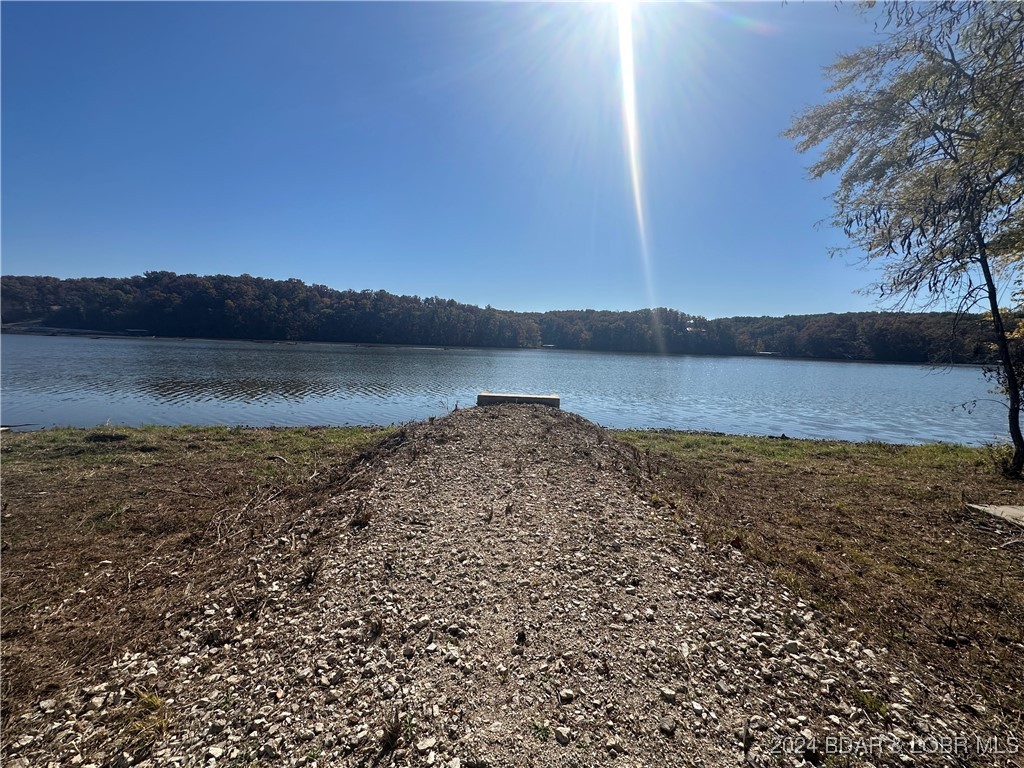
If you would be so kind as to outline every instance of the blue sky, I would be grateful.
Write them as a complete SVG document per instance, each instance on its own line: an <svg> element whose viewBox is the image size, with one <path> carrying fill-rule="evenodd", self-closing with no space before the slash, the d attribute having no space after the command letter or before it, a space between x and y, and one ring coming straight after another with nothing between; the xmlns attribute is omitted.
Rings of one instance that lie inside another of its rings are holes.
<svg viewBox="0 0 1024 768"><path fill-rule="evenodd" d="M648 253L641 248L625 137L616 6L602 3L83 3L2 3L2 272L61 276L128 276L150 270L290 278L346 289L378 289L518 310L639 308L653 303L711 317L875 309L873 297L856 294L873 275L827 255L828 245L843 244L842 233L814 223L829 216L830 182L810 182L804 172L809 161L779 135L796 112L824 98L823 65L873 39L872 21L831 3L642 3L633 10L638 138Z"/></svg>

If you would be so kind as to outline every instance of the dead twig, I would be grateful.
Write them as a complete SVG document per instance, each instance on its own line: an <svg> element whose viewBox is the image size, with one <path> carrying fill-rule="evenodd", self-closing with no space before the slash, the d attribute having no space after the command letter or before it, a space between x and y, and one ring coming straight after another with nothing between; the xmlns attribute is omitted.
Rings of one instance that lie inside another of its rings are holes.
<svg viewBox="0 0 1024 768"><path fill-rule="evenodd" d="M148 486L141 489L148 491L156 491L203 498L213 499L215 496L209 493L199 493L177 489L152 486Z"/></svg>

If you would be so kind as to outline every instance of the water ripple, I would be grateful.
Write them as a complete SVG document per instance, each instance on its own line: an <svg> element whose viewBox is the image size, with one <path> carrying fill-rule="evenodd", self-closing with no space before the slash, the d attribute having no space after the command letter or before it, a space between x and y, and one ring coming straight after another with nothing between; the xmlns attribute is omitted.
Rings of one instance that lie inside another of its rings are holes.
<svg viewBox="0 0 1024 768"><path fill-rule="evenodd" d="M742 358L667 357L546 350L485 350L366 347L320 344L277 345L208 341L7 336L3 337L1 378L3 422L89 426L102 423L227 424L390 424L437 415L457 404L472 405L479 390L560 393L564 407L609 427L650 427L905 442L957 441L977 444L1002 437L1006 412L997 403L983 402L970 414L957 404L987 397L987 385L977 368L956 368L939 374L927 367Z"/></svg>

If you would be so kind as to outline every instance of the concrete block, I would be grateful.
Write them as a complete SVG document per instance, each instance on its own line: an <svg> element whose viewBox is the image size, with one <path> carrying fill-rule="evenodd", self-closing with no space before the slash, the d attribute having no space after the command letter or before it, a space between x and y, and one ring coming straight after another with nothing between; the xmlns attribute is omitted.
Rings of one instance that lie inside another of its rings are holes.
<svg viewBox="0 0 1024 768"><path fill-rule="evenodd" d="M967 508L972 510L989 514L1000 517L1024 527L1024 506L998 505L967 504Z"/></svg>
<svg viewBox="0 0 1024 768"><path fill-rule="evenodd" d="M482 392L478 394L477 401L477 406L491 405L503 403L538 404L544 405L556 408L560 408L560 397L557 395L540 395L517 393L500 393Z"/></svg>

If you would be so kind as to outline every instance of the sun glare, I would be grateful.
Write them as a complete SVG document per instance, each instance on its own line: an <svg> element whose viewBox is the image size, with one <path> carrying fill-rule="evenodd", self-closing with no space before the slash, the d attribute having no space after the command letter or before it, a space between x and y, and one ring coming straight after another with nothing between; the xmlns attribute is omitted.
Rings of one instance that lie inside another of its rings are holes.
<svg viewBox="0 0 1024 768"><path fill-rule="evenodd" d="M646 228L642 192L642 175L640 166L635 67L632 22L633 4L630 0L621 0L617 4L623 118L626 134L626 141L634 205L642 243L646 248Z"/></svg>
<svg viewBox="0 0 1024 768"><path fill-rule="evenodd" d="M649 304L652 311L652 332L659 350L664 351L664 342L656 309L657 305L654 289L653 272L649 249L643 192L643 178L640 154L638 114L636 94L636 75L634 53L633 17L635 3L631 0L619 0L616 4L621 79L622 111L633 201L639 236L641 255Z"/></svg>

